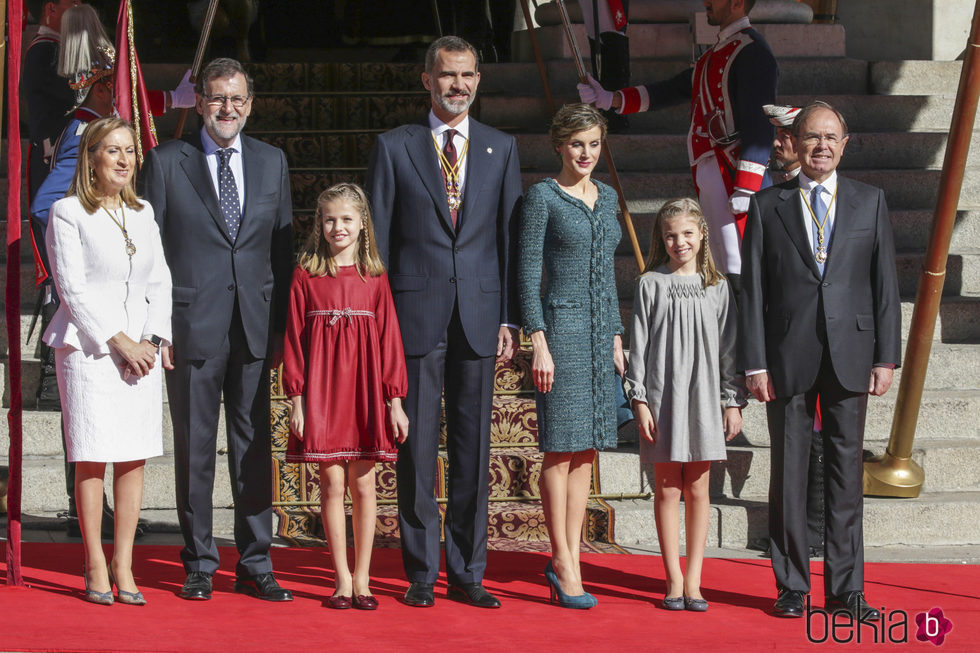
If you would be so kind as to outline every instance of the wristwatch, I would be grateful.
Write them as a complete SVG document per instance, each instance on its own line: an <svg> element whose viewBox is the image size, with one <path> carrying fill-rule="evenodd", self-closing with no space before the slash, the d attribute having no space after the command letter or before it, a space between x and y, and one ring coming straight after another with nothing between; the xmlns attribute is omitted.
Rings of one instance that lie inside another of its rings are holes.
<svg viewBox="0 0 980 653"><path fill-rule="evenodd" d="M154 334L150 334L143 339L149 341L152 345L158 349L160 348L163 341L164 340L160 337Z"/></svg>

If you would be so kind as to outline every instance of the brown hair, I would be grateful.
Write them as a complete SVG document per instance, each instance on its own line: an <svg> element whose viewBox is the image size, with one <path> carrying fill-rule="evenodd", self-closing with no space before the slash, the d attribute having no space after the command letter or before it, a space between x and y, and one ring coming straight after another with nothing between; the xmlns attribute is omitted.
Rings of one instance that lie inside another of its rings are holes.
<svg viewBox="0 0 980 653"><path fill-rule="evenodd" d="M465 40L457 36L452 35L448 35L439 38L431 43L427 50L425 57L425 72L433 76L437 56L440 50L444 50L448 52L468 52L473 55L475 62L474 71L478 71L480 59L479 53L474 46Z"/></svg>
<svg viewBox="0 0 980 653"><path fill-rule="evenodd" d="M314 223L300 251L298 266L313 276L336 276L338 267L327 242L322 235L323 208L325 203L339 200L349 202L359 214L362 224L358 239L355 268L363 280L365 273L369 276L379 276L384 273L385 269L377 248L367 197L361 187L353 183L343 182L324 190L318 197Z"/></svg>
<svg viewBox="0 0 980 653"><path fill-rule="evenodd" d="M549 133L553 146L556 150L571 139L574 134L599 126L601 133L601 140L605 140L607 133L607 122L605 118L596 108L589 104L579 103L563 105L556 113L552 120Z"/></svg>
<svg viewBox="0 0 980 653"><path fill-rule="evenodd" d="M89 214L94 213L100 206L92 164L92 160L104 139L112 132L118 129L126 129L133 141L136 148L136 134L130 123L120 118L111 117L99 119L87 125L83 133L78 148L78 158L74 176L65 196L77 196L82 205ZM135 168L128 184L121 190L121 200L131 209L138 210L141 206L135 187L136 172Z"/></svg>
<svg viewBox="0 0 980 653"><path fill-rule="evenodd" d="M208 63L196 80L195 87L195 92L199 95L205 95L207 88L207 84L214 79L219 79L230 78L240 74L245 78L248 96L251 97L254 95L254 81L240 62L234 59L226 57L221 57L215 59Z"/></svg>
<svg viewBox="0 0 980 653"><path fill-rule="evenodd" d="M663 236L664 223L668 220L679 217L689 217L695 220L703 235L701 247L697 255L697 264L698 272L702 275L705 287L715 286L724 277L717 269L710 250L707 224L700 206L693 198L678 198L670 200L664 204L657 215L651 239L649 254L642 272L652 271L668 263L670 259Z"/></svg>

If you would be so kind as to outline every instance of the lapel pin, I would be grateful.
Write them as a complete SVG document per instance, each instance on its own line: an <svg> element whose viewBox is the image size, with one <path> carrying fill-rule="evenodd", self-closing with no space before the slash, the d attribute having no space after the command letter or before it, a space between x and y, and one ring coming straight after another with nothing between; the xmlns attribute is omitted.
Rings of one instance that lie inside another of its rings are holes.
<svg viewBox="0 0 980 653"><path fill-rule="evenodd" d="M492 154L493 151L491 147L488 147L486 151L487 151L488 154Z"/></svg>

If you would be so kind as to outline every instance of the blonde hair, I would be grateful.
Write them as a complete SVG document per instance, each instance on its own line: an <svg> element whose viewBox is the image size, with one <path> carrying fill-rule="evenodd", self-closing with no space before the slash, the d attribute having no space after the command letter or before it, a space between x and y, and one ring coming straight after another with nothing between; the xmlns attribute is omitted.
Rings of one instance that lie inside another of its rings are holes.
<svg viewBox="0 0 980 653"><path fill-rule="evenodd" d="M129 122L120 118L111 117L99 119L87 125L81 137L78 149L78 158L74 176L65 196L77 196L82 205L89 214L94 213L100 205L92 161L103 141L110 133L118 129L126 129L133 141L134 148L136 144L136 134ZM135 187L136 169L127 184L121 191L121 200L131 209L138 210L141 206Z"/></svg>
<svg viewBox="0 0 980 653"><path fill-rule="evenodd" d="M668 263L670 259L663 236L664 223L668 220L679 217L688 217L694 220L703 235L703 239L697 257L697 268L703 279L705 287L714 286L725 277L717 269L710 250L707 224L701 208L695 200L688 198L676 198L665 203L657 215L651 239L649 254L644 267L643 272L654 270Z"/></svg>
<svg viewBox="0 0 980 653"><path fill-rule="evenodd" d="M323 208L326 203L334 201L348 201L358 213L361 219L362 225L358 238L355 267L360 276L379 276L386 271L378 251L367 198L361 187L353 183L343 182L330 187L319 194L313 225L300 251L298 265L312 276L337 276L338 266L322 233Z"/></svg>

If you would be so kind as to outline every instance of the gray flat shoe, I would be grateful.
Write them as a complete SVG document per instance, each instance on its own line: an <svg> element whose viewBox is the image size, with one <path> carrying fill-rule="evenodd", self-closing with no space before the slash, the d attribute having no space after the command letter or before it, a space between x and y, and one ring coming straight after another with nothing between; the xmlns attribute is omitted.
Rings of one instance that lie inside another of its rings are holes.
<svg viewBox="0 0 980 653"><path fill-rule="evenodd" d="M685 597L681 596L676 597L665 597L662 602L662 607L667 610L676 611L685 610Z"/></svg>

